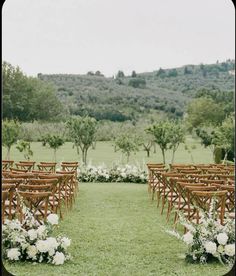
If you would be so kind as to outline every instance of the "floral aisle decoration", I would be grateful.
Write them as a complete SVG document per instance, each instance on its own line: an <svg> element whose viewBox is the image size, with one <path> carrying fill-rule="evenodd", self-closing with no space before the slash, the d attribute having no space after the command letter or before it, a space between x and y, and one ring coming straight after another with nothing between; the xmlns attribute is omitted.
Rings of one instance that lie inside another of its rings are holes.
<svg viewBox="0 0 236 276"><path fill-rule="evenodd" d="M35 220L32 214L28 208L24 207L25 218L21 224L19 220L6 220L2 227L2 242L3 258L10 261L30 261L35 263L39 262L40 263L44 262L49 263L56 265L62 265L63 263L71 258L70 254L68 252L68 248L71 244L71 240L66 237L59 236L55 237L51 236L53 229L58 223L58 216L55 214L51 214L47 217L47 221L41 225L37 220Z"/></svg>
<svg viewBox="0 0 236 276"><path fill-rule="evenodd" d="M84 182L123 182L142 183L146 183L147 181L147 173L138 166L132 165L128 165L128 164L124 166L120 166L118 165L114 166L110 169L104 165L97 166L97 167L90 165L82 167L80 167L78 173L78 177L79 181Z"/></svg>
<svg viewBox="0 0 236 276"><path fill-rule="evenodd" d="M219 224L221 223L217 219L217 212L215 209L215 202L213 199L210 206L209 212L205 212L199 209L200 216L201 218L199 224L191 222L186 219L182 213L179 213L179 217L180 223L188 230L185 234L181 236L177 231L171 231L167 230L166 232L174 236L184 242L188 247L185 257L186 261L194 263L199 263L203 264L209 262L213 260L218 260L220 263L232 265L234 261L235 257L235 220L226 217L224 225Z"/></svg>

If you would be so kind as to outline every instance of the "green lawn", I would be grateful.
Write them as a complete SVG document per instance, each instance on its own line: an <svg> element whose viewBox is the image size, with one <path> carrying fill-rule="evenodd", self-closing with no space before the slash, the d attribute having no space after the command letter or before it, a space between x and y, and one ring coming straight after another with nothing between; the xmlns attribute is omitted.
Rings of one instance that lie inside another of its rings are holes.
<svg viewBox="0 0 236 276"><path fill-rule="evenodd" d="M126 163L126 159L124 156L122 160L121 152L114 152L114 147L112 146L112 142L97 142L95 149L90 149L88 153L88 162L91 162L96 165L104 163L110 166L110 165L114 163L121 162ZM193 161L196 163L208 163L212 162L212 153L209 149L205 149L198 141L188 137L187 139L187 143L190 147L192 145L196 146L196 149L192 149ZM41 142L33 142L31 146L34 153L32 160L38 161L52 161L53 154L53 150L42 146ZM58 150L57 157L58 155L57 162L66 161L81 161L81 155L77 155L76 150L72 148L72 143L66 143ZM145 164L148 162L162 162L162 157L161 152L159 147L157 145L157 151L155 154L151 151L151 155L148 159L146 156L146 152L142 151L131 155L130 163L134 163L138 162L141 164ZM179 149L177 150L176 154L175 163L190 163L192 162L190 154L184 149L184 145L180 145ZM24 160L23 154L18 151L14 146L11 150L11 159L17 161ZM171 159L171 153L169 150L166 157L167 163L169 163ZM6 150L4 147L2 154L4 160L6 154Z"/></svg>
<svg viewBox="0 0 236 276"><path fill-rule="evenodd" d="M112 183L82 183L80 186L80 192L73 209L66 214L64 220L60 222L57 232L66 235L72 239L72 244L70 249L73 259L62 266L56 266L45 264L39 264L33 265L28 263L10 264L5 262L5 266L8 271L18 276L34 276L43 275L48 276L65 275L99 275L103 276L108 275L142 276L151 275L175 275L184 276L190 275L194 276L211 275L220 276L225 274L230 269L217 263L204 265L187 264L183 258L183 255L186 249L185 245L163 231L162 227L172 227L166 224L165 219L165 215L160 216L160 211L148 198L146 185L142 184Z"/></svg>

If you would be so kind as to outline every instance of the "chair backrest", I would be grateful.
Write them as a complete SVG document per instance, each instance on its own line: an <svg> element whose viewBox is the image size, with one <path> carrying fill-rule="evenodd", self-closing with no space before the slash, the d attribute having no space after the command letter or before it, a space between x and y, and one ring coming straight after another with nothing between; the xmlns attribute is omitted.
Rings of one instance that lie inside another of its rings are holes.
<svg viewBox="0 0 236 276"><path fill-rule="evenodd" d="M223 224L224 220L225 208L225 203L227 191L225 190L221 190L223 191L192 191L193 197L194 195L193 200L197 206L204 210L205 211L209 211L211 202L214 197L216 200L215 208L218 212L221 224Z"/></svg>
<svg viewBox="0 0 236 276"><path fill-rule="evenodd" d="M51 191L52 187L52 185L48 184L39 185L33 184L34 185L26 184L20 184L18 188L19 191L29 191L27 192L35 191L46 192Z"/></svg>
<svg viewBox="0 0 236 276"><path fill-rule="evenodd" d="M48 172L55 173L56 169L56 164L58 163L52 162L39 162L41 163L37 165L37 166L40 171L44 171Z"/></svg>
<svg viewBox="0 0 236 276"><path fill-rule="evenodd" d="M10 168L10 171L13 173L24 173L28 172L28 169L22 169L14 168Z"/></svg>
<svg viewBox="0 0 236 276"><path fill-rule="evenodd" d="M34 163L36 162L31 163L33 162L24 162L23 161L19 162L15 163L15 164L17 168L18 169L30 171L34 168Z"/></svg>
<svg viewBox="0 0 236 276"><path fill-rule="evenodd" d="M27 191L19 191L19 196L23 198L22 199L25 205L29 208L33 215L36 220L40 223L42 223L42 220L46 220L48 213L48 207L49 197L51 194L51 192ZM20 215L20 221L22 222L24 215L22 208L19 209Z"/></svg>
<svg viewBox="0 0 236 276"><path fill-rule="evenodd" d="M2 170L8 170L13 166L14 162L13 160L2 160Z"/></svg>

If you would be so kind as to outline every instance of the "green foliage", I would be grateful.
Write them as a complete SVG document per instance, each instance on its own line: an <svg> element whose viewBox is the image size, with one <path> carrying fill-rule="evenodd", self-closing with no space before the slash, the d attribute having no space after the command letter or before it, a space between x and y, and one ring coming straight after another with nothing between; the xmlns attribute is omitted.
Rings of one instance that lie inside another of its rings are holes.
<svg viewBox="0 0 236 276"><path fill-rule="evenodd" d="M91 118L87 116L83 117L75 117L70 119L67 123L67 129L68 127L70 137L73 142L75 147L77 148L77 152L79 152L79 148L81 149L82 153L82 159L84 164L88 163L87 162L87 154L88 150L96 140L97 122L94 118Z"/></svg>
<svg viewBox="0 0 236 276"><path fill-rule="evenodd" d="M132 78L131 80L130 78L128 85L133 87L136 88L145 88L146 84L146 83L145 79L141 78Z"/></svg>
<svg viewBox="0 0 236 276"><path fill-rule="evenodd" d="M127 158L127 162L129 162L129 158L131 153L133 152L137 152L139 149L139 145L140 143L138 137L129 133L124 133L120 135L115 139L115 150L121 150L121 152L125 154Z"/></svg>
<svg viewBox="0 0 236 276"><path fill-rule="evenodd" d="M20 125L18 121L10 120L7 119L2 121L2 145L7 148L7 154L6 159L10 160L10 150L12 146L13 145L17 142L20 131Z"/></svg>
<svg viewBox="0 0 236 276"><path fill-rule="evenodd" d="M180 144L185 142L185 129L183 125L183 122L177 121L171 121L170 124L171 125L169 129L170 134L170 140L169 149L172 149L172 154L171 165L174 161L174 159L175 153L178 148Z"/></svg>
<svg viewBox="0 0 236 276"><path fill-rule="evenodd" d="M15 119L19 119L21 121L30 121L35 119L51 121L56 120L59 115L63 115L63 110L62 105L56 96L56 92L54 87L50 84L42 81L40 79L29 77L23 74L19 67L15 67L8 63L3 61L2 68L3 90L3 118ZM38 76L42 79L42 74Z"/></svg>
<svg viewBox="0 0 236 276"><path fill-rule="evenodd" d="M165 164L166 162L165 157L165 153L168 148L169 148L171 140L171 130L172 124L168 121L162 121L157 124L152 125L152 126L147 129L147 133L149 133L153 135L156 143L160 146L163 158L163 163Z"/></svg>
<svg viewBox="0 0 236 276"><path fill-rule="evenodd" d="M116 76L116 78L124 78L125 76L124 72L120 70L119 70Z"/></svg>
<svg viewBox="0 0 236 276"><path fill-rule="evenodd" d="M17 142L16 149L23 153L24 157L26 160L30 160L30 157L33 156L33 151L32 151L30 146L30 142L22 140L20 140Z"/></svg>
<svg viewBox="0 0 236 276"><path fill-rule="evenodd" d="M168 77L177 77L178 73L176 69L171 69L168 73Z"/></svg>
<svg viewBox="0 0 236 276"><path fill-rule="evenodd" d="M202 97L200 98L194 99L189 105L187 111L187 120L190 129L196 128L198 127L210 125L214 125L214 126L218 125L222 122L225 117L225 114L220 104L217 104L213 99L209 98Z"/></svg>
<svg viewBox="0 0 236 276"><path fill-rule="evenodd" d="M225 152L224 160L223 161L227 160L228 152L229 154L230 150L234 151L234 139L235 123L234 118L233 116L229 116L223 121L222 125L216 128L215 132L215 136L213 139L213 144L217 147L223 148Z"/></svg>
<svg viewBox="0 0 236 276"><path fill-rule="evenodd" d="M131 76L132 78L136 78L137 76L136 72L133 70Z"/></svg>
<svg viewBox="0 0 236 276"><path fill-rule="evenodd" d="M42 137L42 145L45 146L47 145L54 150L54 155L53 155L55 163L56 161L56 152L65 142L63 138L58 135L54 135L48 134L47 135Z"/></svg>
<svg viewBox="0 0 236 276"><path fill-rule="evenodd" d="M157 73L156 75L157 77L161 77L162 78L166 76L166 71L164 69L160 68Z"/></svg>

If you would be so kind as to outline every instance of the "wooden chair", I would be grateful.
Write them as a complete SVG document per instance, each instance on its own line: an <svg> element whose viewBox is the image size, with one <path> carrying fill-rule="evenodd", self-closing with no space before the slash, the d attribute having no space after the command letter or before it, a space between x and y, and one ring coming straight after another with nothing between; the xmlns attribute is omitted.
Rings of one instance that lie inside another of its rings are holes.
<svg viewBox="0 0 236 276"><path fill-rule="evenodd" d="M14 163L14 161L10 160L2 160L2 170L10 170L10 167L11 169Z"/></svg>
<svg viewBox="0 0 236 276"><path fill-rule="evenodd" d="M171 197L171 191L173 187L172 186L172 179L179 178L179 177L183 177L183 174L179 173L162 173L162 181L163 187L161 193L162 203L161 210L161 214L163 214L163 212L166 201L168 201L168 197Z"/></svg>
<svg viewBox="0 0 236 276"><path fill-rule="evenodd" d="M228 216L234 217L235 215L235 187L231 185L221 185L220 188L220 190L223 190L227 191L226 198L225 206L226 210L226 212L230 215Z"/></svg>
<svg viewBox="0 0 236 276"><path fill-rule="evenodd" d="M14 184L2 184L2 198L1 202L2 216L2 223L4 223L6 219L12 220L16 214L17 209L17 205L15 201L14 202L15 194L15 190L16 188Z"/></svg>
<svg viewBox="0 0 236 276"><path fill-rule="evenodd" d="M77 193L79 189L78 183L77 170L79 166L79 163L77 162L62 162L61 165L61 169L62 171L73 172L74 174L74 179L75 189L75 193Z"/></svg>
<svg viewBox="0 0 236 276"><path fill-rule="evenodd" d="M22 199L24 203L30 210L36 220L42 225L42 221L46 221L47 217L47 216L52 212L48 211L49 197L51 194L51 192L42 192L37 190L35 191L21 191L21 189L18 193L19 195ZM20 209L19 207L20 221L22 222L24 218L24 214L21 206L19 202ZM20 201L19 197L18 200ZM28 186L30 185L25 185Z"/></svg>
<svg viewBox="0 0 236 276"><path fill-rule="evenodd" d="M56 169L56 164L58 163L52 162L39 162L41 163L37 165L38 169L41 171L49 172L51 173L55 173Z"/></svg>
<svg viewBox="0 0 236 276"><path fill-rule="evenodd" d="M151 199L154 200L154 196L156 191L157 193L157 206L159 206L160 196L160 195L162 191L163 186L162 181L162 173L165 173L167 170L167 168L159 167L150 167L149 170L150 170L148 184L148 188L149 194L151 191Z"/></svg>
<svg viewBox="0 0 236 276"><path fill-rule="evenodd" d="M25 173L29 171L26 169L10 168L11 173Z"/></svg>
<svg viewBox="0 0 236 276"><path fill-rule="evenodd" d="M223 226L224 221L225 209L225 204L227 191L225 190L221 190L223 191L192 191L193 196L193 200L195 204L203 210L208 212L213 198L215 198L216 199L216 203L215 207L219 217L220 222ZM199 211L197 208L197 223L199 223L200 216L199 215Z"/></svg>
<svg viewBox="0 0 236 276"><path fill-rule="evenodd" d="M29 171L32 171L34 168L34 166L36 162L32 161L20 161L16 163L15 164L17 168L17 169L21 169Z"/></svg>

